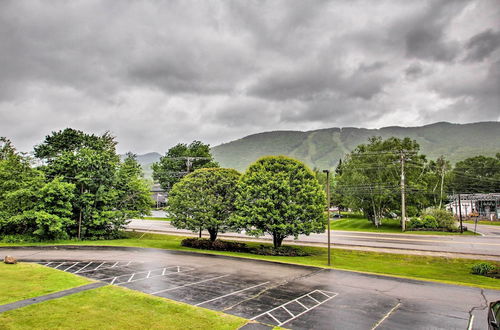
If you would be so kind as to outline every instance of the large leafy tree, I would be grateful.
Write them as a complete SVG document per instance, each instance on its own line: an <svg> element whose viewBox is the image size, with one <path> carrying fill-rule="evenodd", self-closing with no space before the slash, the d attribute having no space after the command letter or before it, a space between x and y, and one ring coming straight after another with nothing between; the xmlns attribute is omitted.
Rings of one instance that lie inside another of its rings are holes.
<svg viewBox="0 0 500 330"><path fill-rule="evenodd" d="M500 152L494 157L479 156L468 158L457 163L451 173L451 179L450 188L456 192L467 193L500 193Z"/></svg>
<svg viewBox="0 0 500 330"><path fill-rule="evenodd" d="M27 235L41 239L67 238L67 230L71 224L71 220L74 185L62 182L60 178L46 179L42 171L32 168L28 158L18 154L10 143L6 143L1 149L0 166L0 235Z"/></svg>
<svg viewBox="0 0 500 330"><path fill-rule="evenodd" d="M427 170L425 156L418 153L420 148L417 142L408 138L400 139L393 137L384 140L379 137L372 137L367 144L361 144L345 158L341 166L335 185L335 196L346 206L353 209L362 211L374 224L379 225L383 216L390 212L400 213L401 205L400 183L401 179L402 163L404 164L407 198L407 215L414 215L421 209L429 205L429 196L427 184L423 178Z"/></svg>
<svg viewBox="0 0 500 330"><path fill-rule="evenodd" d="M240 175L236 170L220 168L207 168L205 169L199 169L188 175L174 185L170 193L168 211L172 219L171 223L174 227L194 231L208 230L211 240L215 241L218 233L226 231L230 229L229 218L235 208L236 189Z"/></svg>
<svg viewBox="0 0 500 330"><path fill-rule="evenodd" d="M302 234L319 233L323 232L326 221L325 211L326 203L325 194L314 173L298 160L282 156L270 156L259 159L251 165L241 178L236 201L237 213L234 219L235 226L246 229L247 234L257 236L267 233L273 236L273 243L275 247L280 247L284 238L291 236L297 237Z"/></svg>
<svg viewBox="0 0 500 330"><path fill-rule="evenodd" d="M120 159L115 149L117 143L109 133L101 135L88 134L69 128L58 132L54 132L46 137L43 143L35 147L35 156L42 160L45 164L42 168L48 178L61 177L64 181L75 186L72 218L75 224L71 229L70 235L82 238L93 238L116 237L125 224L132 210L142 213L148 213L144 206L131 205L136 202L143 203L146 186L140 186L137 172L120 170L128 165L120 165ZM139 194L139 198L131 198L131 186L126 186L125 181L135 179L135 193Z"/></svg>
<svg viewBox="0 0 500 330"><path fill-rule="evenodd" d="M193 141L190 145L180 143L169 149L164 156L160 158L159 162L152 164L153 174L153 178L159 182L162 188L168 190L185 175L197 169L204 168L212 168L219 167L219 165L214 159L210 152L210 146L199 141Z"/></svg>

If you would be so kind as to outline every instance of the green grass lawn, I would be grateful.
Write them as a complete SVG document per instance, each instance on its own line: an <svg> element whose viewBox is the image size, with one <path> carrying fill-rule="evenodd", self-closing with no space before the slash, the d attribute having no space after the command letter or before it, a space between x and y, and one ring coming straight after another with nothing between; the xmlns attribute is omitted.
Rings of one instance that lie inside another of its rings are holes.
<svg viewBox="0 0 500 330"><path fill-rule="evenodd" d="M237 329L247 323L248 320L234 316L197 307L150 295L120 287L110 286L105 286L37 304L32 305L0 314L0 329Z"/></svg>
<svg viewBox="0 0 500 330"><path fill-rule="evenodd" d="M476 223L483 225L489 225L496 226L500 226L500 221L479 221ZM464 223L471 224L475 224L475 222L473 221L463 221Z"/></svg>
<svg viewBox="0 0 500 330"><path fill-rule="evenodd" d="M330 225L332 230L356 231L365 232L391 233L400 234L404 233L405 234L432 235L477 235L470 231L466 231L462 234L458 233L435 231L410 231L402 232L399 220L397 219L382 219L382 225L377 228L372 222L365 218L361 214L351 213L343 213L343 218L335 220L331 220Z"/></svg>
<svg viewBox="0 0 500 330"><path fill-rule="evenodd" d="M14 302L20 300L31 298L56 292L91 283L91 281L85 278L35 264L19 263L11 266L0 262L0 305Z"/></svg>
<svg viewBox="0 0 500 330"><path fill-rule="evenodd" d="M500 280L471 274L470 271L473 264L480 260L452 258L411 255L383 253L342 249L332 249L332 260L333 268L372 273L457 284L496 289L500 289ZM298 257L263 256L245 253L197 250L192 248L182 247L179 242L186 237L172 235L146 234L141 238L142 233L127 233L129 238L115 240L97 241L84 241L80 242L70 241L63 241L38 244L70 244L93 245L121 246L142 247L188 251L232 256L296 264L323 267L327 268L326 263L327 249L318 247L300 247L311 255L310 256ZM261 243L245 242L250 246L257 246ZM17 245L13 244L0 243L0 246Z"/></svg>

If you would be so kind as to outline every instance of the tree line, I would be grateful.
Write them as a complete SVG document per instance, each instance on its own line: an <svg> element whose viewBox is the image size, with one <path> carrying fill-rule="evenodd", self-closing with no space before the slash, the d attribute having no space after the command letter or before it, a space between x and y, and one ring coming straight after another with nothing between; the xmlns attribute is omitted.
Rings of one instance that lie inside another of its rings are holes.
<svg viewBox="0 0 500 330"><path fill-rule="evenodd" d="M420 152L420 146L416 141L408 138L400 139L394 137L383 140L379 137L371 137L367 144L362 144L358 146L342 160L338 164L333 182L333 200L335 204L345 208L361 211L376 225L380 224L381 219L391 214L401 215L401 205L402 201L401 188L405 190L407 216L419 216L425 208L433 207L442 208L446 202L450 194L459 193L500 193L500 152L494 157L479 156L471 157L457 163L454 167L442 156L435 160L428 160L426 156Z"/></svg>

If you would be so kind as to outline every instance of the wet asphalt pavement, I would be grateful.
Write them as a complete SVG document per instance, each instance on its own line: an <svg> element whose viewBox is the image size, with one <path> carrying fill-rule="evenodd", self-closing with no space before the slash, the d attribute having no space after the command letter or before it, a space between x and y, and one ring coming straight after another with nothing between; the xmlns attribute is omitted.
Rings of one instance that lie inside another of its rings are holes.
<svg viewBox="0 0 500 330"><path fill-rule="evenodd" d="M41 248L0 248L0 253L94 279L202 307L216 310L269 324L297 329L466 329L471 313L475 317L473 329L486 329L486 306L488 302L500 299L500 291L450 285L350 272L243 259L184 252L134 248L88 247L66 249L45 247Z"/></svg>

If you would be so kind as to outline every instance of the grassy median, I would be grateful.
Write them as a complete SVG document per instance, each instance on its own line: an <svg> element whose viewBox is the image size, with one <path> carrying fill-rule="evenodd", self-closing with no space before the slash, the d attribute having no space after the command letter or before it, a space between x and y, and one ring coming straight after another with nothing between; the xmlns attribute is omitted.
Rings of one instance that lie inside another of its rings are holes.
<svg viewBox="0 0 500 330"><path fill-rule="evenodd" d="M20 300L31 298L56 292L91 283L92 281L82 277L49 268L36 264L20 263L13 265L8 265L0 262L0 305L11 303Z"/></svg>
<svg viewBox="0 0 500 330"><path fill-rule="evenodd" d="M330 224L332 230L354 231L365 232L386 233L399 234L403 234L400 222L398 219L382 219L382 223L378 228L361 214L353 213L349 213L342 213L343 218L331 220ZM432 235L477 235L470 231L464 231L464 233L454 232L432 231L407 231L403 233L405 234Z"/></svg>
<svg viewBox="0 0 500 330"><path fill-rule="evenodd" d="M474 275L470 273L473 264L480 262L479 260L411 255L383 253L342 249L332 249L332 268L394 276L456 284L495 289L500 289L500 280L482 276ZM64 241L34 244L34 245L51 244L71 244L142 247L188 251L272 261L320 267L326 267L327 248L301 246L300 248L307 252L310 256L298 257L264 256L247 253L198 250L181 246L180 241L186 237L171 235L127 233L128 238L115 240L97 241L84 241L80 242L70 241ZM260 245L260 243L245 242L251 247Z"/></svg>
<svg viewBox="0 0 500 330"><path fill-rule="evenodd" d="M246 319L157 297L120 287L112 286L107 286L78 293L37 304L28 306L0 314L0 328L5 329L237 329L247 323Z"/></svg>

